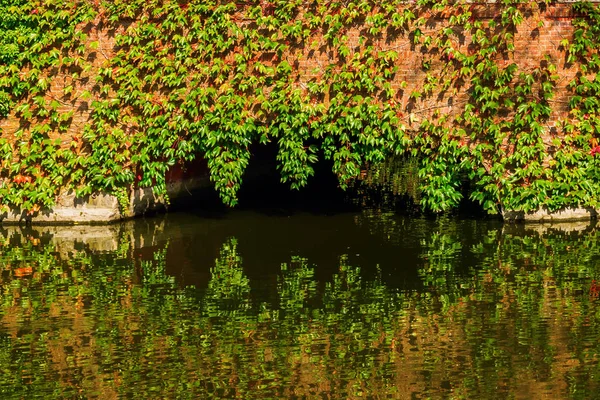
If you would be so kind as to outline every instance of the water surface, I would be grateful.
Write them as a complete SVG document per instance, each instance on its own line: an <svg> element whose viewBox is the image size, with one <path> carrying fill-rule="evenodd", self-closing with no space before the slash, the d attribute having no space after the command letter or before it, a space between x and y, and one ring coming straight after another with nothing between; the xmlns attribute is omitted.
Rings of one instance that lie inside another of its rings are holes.
<svg viewBox="0 0 600 400"><path fill-rule="evenodd" d="M599 390L600 315L599 311L600 239L595 225L504 226L497 221L407 218L380 211L323 214L235 212L210 217L180 213L105 227L0 228L0 398L398 398L500 398L595 398Z"/></svg>

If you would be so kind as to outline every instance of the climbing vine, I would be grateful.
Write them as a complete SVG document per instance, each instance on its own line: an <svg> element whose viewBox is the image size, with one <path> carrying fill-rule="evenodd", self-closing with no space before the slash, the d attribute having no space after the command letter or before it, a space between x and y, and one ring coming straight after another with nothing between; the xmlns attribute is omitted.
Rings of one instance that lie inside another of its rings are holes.
<svg viewBox="0 0 600 400"><path fill-rule="evenodd" d="M65 82L72 82L91 67L85 58L87 35L81 27L87 21L91 21L95 13L89 3L77 1L48 2L17 0L2 0L0 7L0 118L10 115L19 123L13 131L0 130L0 204L6 212L9 206L25 210L29 214L37 212L43 207L53 206L58 189L64 185L78 185L84 182L85 158L74 136L71 141L64 135L71 124L74 111L66 106L65 100L75 95L73 84L67 83L62 89L62 93L51 92L53 75L60 73L65 75Z"/></svg>
<svg viewBox="0 0 600 400"><path fill-rule="evenodd" d="M540 32L549 2L505 0L486 7L464 1L272 0L225 1L219 0L93 0L48 1L0 0L0 29L6 33L0 40L0 121L19 121L16 129L0 131L0 201L5 208L17 208L33 214L53 205L60 190L72 189L80 197L101 190L117 195L125 209L132 189L151 186L157 194L166 194L165 174L173 165L201 157L206 159L212 181L224 202L233 206L251 155L250 144L276 142L280 178L294 188L303 187L314 173L314 165L321 157L330 160L343 188L360 177L368 165L378 165L393 156L416 160L421 207L438 213L456 207L463 197L462 183L470 181L471 197L492 214L504 209L528 211L576 206L596 207L599 186L598 133L600 10L590 3L574 3L573 35L559 43L571 68L580 70L570 83L569 115L551 127L557 105L553 101L560 82L559 61L554 54L544 54L532 64L521 64L515 55L515 37L520 30ZM73 120L80 107L89 108L90 118L78 126ZM408 53L419 63L400 69Z"/></svg>

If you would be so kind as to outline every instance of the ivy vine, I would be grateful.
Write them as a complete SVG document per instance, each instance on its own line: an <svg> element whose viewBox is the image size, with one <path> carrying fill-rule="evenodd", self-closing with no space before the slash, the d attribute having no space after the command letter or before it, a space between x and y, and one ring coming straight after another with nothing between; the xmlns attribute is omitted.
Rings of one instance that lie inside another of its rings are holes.
<svg viewBox="0 0 600 400"><path fill-rule="evenodd" d="M461 184L468 179L473 190L470 196L492 214L504 209L530 211L545 208L553 210L571 206L598 207L600 103L599 8L587 2L574 3L573 36L560 42L568 62L580 71L570 83L570 113L551 131L547 125L553 114L553 97L558 84L557 60L548 54L531 66L520 66L515 60L515 33L541 23L548 2L505 0L494 5L497 11L492 17L481 16L475 4L466 1L272 0L142 0L0 0L0 67L0 120L19 121L15 132L0 131L0 204L33 214L53 205L60 190L73 189L79 197L101 190L117 195L124 207L134 187L151 187L159 194L166 194L165 174L173 165L201 157L206 158L212 182L226 204L235 206L245 170L251 157L250 144L277 142L280 177L293 188L303 187L314 173L314 165L321 157L330 160L343 188L358 178L366 166L381 163L393 156L417 161L421 207L436 212L450 210L462 200ZM397 43L406 43L421 56L422 82L404 82L399 66L401 55ZM92 117L79 132L71 135L76 103L89 105ZM451 114L438 110L421 113L438 98L457 100ZM113 35L115 43L106 54L91 32ZM54 89L57 77L65 80L59 97ZM101 62L88 55L101 52L107 58Z"/></svg>

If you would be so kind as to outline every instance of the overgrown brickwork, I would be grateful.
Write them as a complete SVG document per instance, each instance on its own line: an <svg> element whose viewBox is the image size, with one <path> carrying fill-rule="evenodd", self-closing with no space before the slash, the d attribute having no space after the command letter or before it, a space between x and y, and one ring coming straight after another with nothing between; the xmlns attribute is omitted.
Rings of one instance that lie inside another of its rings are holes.
<svg viewBox="0 0 600 400"><path fill-rule="evenodd" d="M166 174L171 166L200 157L206 158L213 183L225 202L233 205L250 155L249 143L276 141L279 147L278 161L283 180L295 188L306 184L318 158L332 159L342 187L359 176L364 167L397 154L418 157L423 207L435 211L449 210L461 201L460 182L472 180L473 197L492 213L504 208L528 211L576 206L597 207L597 165L596 93L598 45L593 33L599 10L591 3L523 2L473 3L469 2L271 1L226 2L216 1L25 1L0 11L18 16L8 30L24 25L38 37L14 42L23 55L7 56L11 40L4 41L5 66L0 67L0 202L7 207L21 207L34 214L42 207L51 207L59 190L72 187L81 196L101 190L126 198L134 186L149 186L164 192ZM589 105L583 112L579 102Z"/></svg>

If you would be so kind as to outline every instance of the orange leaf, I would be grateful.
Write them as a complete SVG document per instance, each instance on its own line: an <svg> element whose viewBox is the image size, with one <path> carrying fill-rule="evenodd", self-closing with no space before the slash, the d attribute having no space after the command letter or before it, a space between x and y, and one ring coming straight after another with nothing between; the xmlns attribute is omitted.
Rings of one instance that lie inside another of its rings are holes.
<svg viewBox="0 0 600 400"><path fill-rule="evenodd" d="M17 277L24 277L24 276L32 274L33 270L32 267L22 267L14 270L14 275Z"/></svg>

